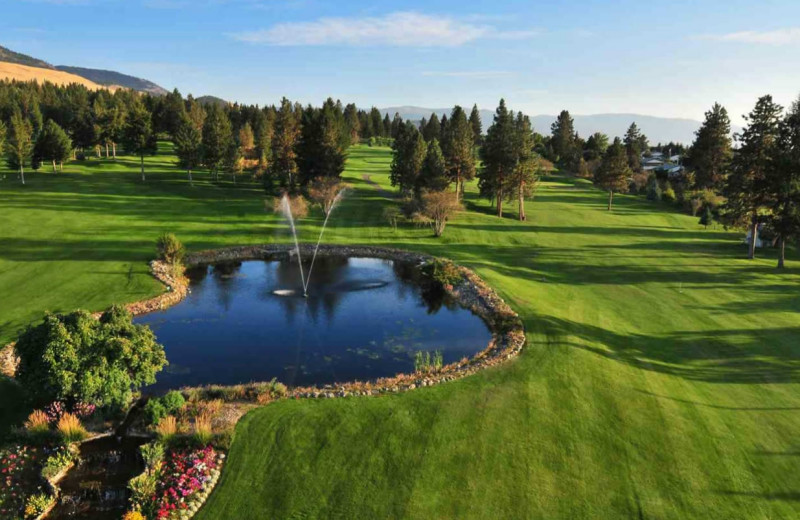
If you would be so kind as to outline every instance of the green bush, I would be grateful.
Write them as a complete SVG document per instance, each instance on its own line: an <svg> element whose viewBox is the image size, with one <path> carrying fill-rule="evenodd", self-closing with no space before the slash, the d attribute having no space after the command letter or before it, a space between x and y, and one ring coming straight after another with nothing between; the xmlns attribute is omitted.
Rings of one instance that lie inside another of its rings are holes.
<svg viewBox="0 0 800 520"><path fill-rule="evenodd" d="M165 453L164 445L158 442L153 442L148 444L142 445L139 449L147 470L150 471L155 469L159 463L163 461Z"/></svg>
<svg viewBox="0 0 800 520"><path fill-rule="evenodd" d="M181 263L185 254L185 249L183 245L173 233L163 233L157 240L157 250L159 259L167 263L175 265Z"/></svg>
<svg viewBox="0 0 800 520"><path fill-rule="evenodd" d="M156 424L169 414L168 413L164 405L159 398L150 398L145 405L143 412L148 423L151 424Z"/></svg>
<svg viewBox="0 0 800 520"><path fill-rule="evenodd" d="M423 268L423 272L434 281L442 285L456 285L461 281L462 276L457 266L451 261L437 258L430 262Z"/></svg>
<svg viewBox="0 0 800 520"><path fill-rule="evenodd" d="M660 186L658 180L655 175L651 175L648 181L647 192L647 199L653 201L660 201L662 197L662 191Z"/></svg>
<svg viewBox="0 0 800 520"><path fill-rule="evenodd" d="M161 401L168 414L172 414L176 412L182 408L185 404L185 400L182 394L178 391L173 391L169 392L160 398L160 402Z"/></svg>
<svg viewBox="0 0 800 520"><path fill-rule="evenodd" d="M133 390L155 382L155 375L167 364L164 350L148 326L134 324L130 313L122 307L114 306L102 314L98 321L85 311L77 311L67 314L47 314L41 324L28 327L19 337L16 348L20 361L16 378L36 406L59 401L81 401L114 410L122 409L130 402Z"/></svg>

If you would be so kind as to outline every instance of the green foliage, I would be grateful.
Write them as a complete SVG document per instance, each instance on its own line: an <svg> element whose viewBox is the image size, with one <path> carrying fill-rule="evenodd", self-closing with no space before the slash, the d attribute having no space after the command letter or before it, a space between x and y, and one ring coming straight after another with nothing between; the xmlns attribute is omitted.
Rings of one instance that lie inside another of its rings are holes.
<svg viewBox="0 0 800 520"><path fill-rule="evenodd" d="M130 313L122 307L113 306L96 321L87 311L77 311L67 314L47 314L41 324L28 327L19 338L16 348L20 361L17 377L35 403L43 404L58 400L86 402L118 410L129 404L133 389L155 382L155 375L166 363L163 347L157 343L151 330L147 326L133 324Z"/></svg>
<svg viewBox="0 0 800 520"><path fill-rule="evenodd" d="M154 397L148 400L143 411L147 420L151 424L158 424L164 418L169 415L173 415L184 407L185 403L184 396L179 392L173 390L160 397Z"/></svg>
<svg viewBox="0 0 800 520"><path fill-rule="evenodd" d="M231 124L229 119L224 113L221 108L216 105L209 105L202 132L202 142L203 164L214 174L216 179L218 179L218 172L223 166L233 142L233 138Z"/></svg>
<svg viewBox="0 0 800 520"><path fill-rule="evenodd" d="M462 275L457 266L452 262L446 259L436 258L423 267L423 273L433 281L439 284L455 286L462 280Z"/></svg>
<svg viewBox="0 0 800 520"><path fill-rule="evenodd" d="M667 202L676 202L677 198L675 191L669 182L667 182L661 195L661 199Z"/></svg>
<svg viewBox="0 0 800 520"><path fill-rule="evenodd" d="M155 495L159 479L159 471L146 470L145 472L131 479L128 483L128 488L131 492L130 501L131 505L135 510L139 510L146 514L146 512L151 512L152 506L152 497ZM149 518L152 516L145 516Z"/></svg>
<svg viewBox="0 0 800 520"><path fill-rule="evenodd" d="M59 448L56 452L50 455L46 460L42 468L41 473L43 478L50 480L57 476L60 472L72 464L76 458L76 455L65 446Z"/></svg>
<svg viewBox="0 0 800 520"><path fill-rule="evenodd" d="M164 233L157 238L156 247L159 259L171 265L177 265L181 264L185 254L185 248L178 238L172 233Z"/></svg>
<svg viewBox="0 0 800 520"><path fill-rule="evenodd" d="M655 175L650 175L648 179L647 190L646 196L648 200L654 201L658 201L662 200L663 193L659 181Z"/></svg>
<svg viewBox="0 0 800 520"><path fill-rule="evenodd" d="M8 163L10 168L19 170L22 184L25 184L24 173L24 166L28 164L33 147L33 129L30 123L19 111L15 111L11 118L7 141L8 159Z"/></svg>
<svg viewBox="0 0 800 520"><path fill-rule="evenodd" d="M719 190L722 186L733 154L732 149L732 141L730 135L730 120L726 109L716 102L710 111L705 113L705 120L696 133L696 137L689 153L689 158L695 174L696 185L700 188Z"/></svg>
<svg viewBox="0 0 800 520"><path fill-rule="evenodd" d="M440 350L435 350L432 355L429 351L417 351L415 354L415 372L420 373L429 373L439 371L443 366L443 358Z"/></svg>
<svg viewBox="0 0 800 520"><path fill-rule="evenodd" d="M699 224L707 228L713 221L714 218L712 210L710 206L706 205L704 210L699 220Z"/></svg>
<svg viewBox="0 0 800 520"><path fill-rule="evenodd" d="M594 175L594 181L595 185L609 193L608 209L611 210L613 198L613 193L617 192L624 193L629 189L628 180L633 174L628 164L628 160L625 149L620 141L617 137L613 143L607 150L602 162Z"/></svg>
<svg viewBox="0 0 800 520"><path fill-rule="evenodd" d="M154 471L163 460L165 453L165 449L164 445L158 442L151 442L140 447L140 453L145 464L146 469L149 471Z"/></svg>
<svg viewBox="0 0 800 520"><path fill-rule="evenodd" d="M426 154L422 167L415 183L415 190L418 194L424 191L442 191L446 189L450 181L447 175L445 160L437 138L434 137L428 142Z"/></svg>
<svg viewBox="0 0 800 520"><path fill-rule="evenodd" d="M398 135L393 146L393 157L390 169L390 179L392 186L398 187L403 195L409 196L416 185L426 157L428 149L427 145L421 134L411 122L407 122Z"/></svg>
<svg viewBox="0 0 800 520"><path fill-rule="evenodd" d="M53 171L57 171L55 163L65 161L69 158L72 151L72 142L63 129L58 124L53 121L48 119L37 139L34 149L34 156L40 160L50 161L53 165Z"/></svg>
<svg viewBox="0 0 800 520"><path fill-rule="evenodd" d="M55 501L55 497L43 492L31 495L26 502L24 514L26 519L31 519L36 518L42 514Z"/></svg>

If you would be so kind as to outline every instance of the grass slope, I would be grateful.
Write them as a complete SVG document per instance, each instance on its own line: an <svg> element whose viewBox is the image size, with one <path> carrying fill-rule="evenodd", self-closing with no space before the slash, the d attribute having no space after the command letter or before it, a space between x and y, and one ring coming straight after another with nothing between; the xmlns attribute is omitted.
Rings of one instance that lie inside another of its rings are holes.
<svg viewBox="0 0 800 520"><path fill-rule="evenodd" d="M487 203L468 192L468 211L450 224L443 238L435 240L428 230L403 228L394 233L380 218L382 208L391 203L364 175L388 190L388 149L358 147L352 150L345 175L354 188L330 222L327 242L367 243L409 248L449 257L473 268L496 288L525 319L529 343L520 359L461 381L396 396L276 403L248 414L240 424L221 482L197 518L792 518L800 514L799 393L800 275L794 260L784 274L774 271L774 258L746 261L737 234L699 228L695 219L633 197L619 197L614 213L604 211L605 196L581 182L555 177L545 182L524 223L493 217ZM148 162L148 182L138 182L134 159L67 165L65 174L36 173L23 188L9 175L0 184L0 295L0 340L11 340L16 330L48 309L99 308L153 294L159 289L146 272L157 234L173 230L193 249L288 239L284 224L263 210L265 202L259 187L202 182L190 189L165 149ZM316 215L298 224L306 241L315 239L321 219Z"/></svg>

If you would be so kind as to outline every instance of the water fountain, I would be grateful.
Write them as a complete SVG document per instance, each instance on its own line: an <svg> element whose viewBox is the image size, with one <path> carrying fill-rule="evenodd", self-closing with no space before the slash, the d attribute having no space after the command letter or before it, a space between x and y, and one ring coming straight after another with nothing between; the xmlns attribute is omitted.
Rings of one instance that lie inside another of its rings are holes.
<svg viewBox="0 0 800 520"><path fill-rule="evenodd" d="M340 201L344 194L345 190L341 188L336 195L325 217L314 251L307 275L304 272L298 239L290 202L288 194L284 194L281 200L281 211L289 222L295 245L295 253L297 257L304 297L308 297L308 286L311 274L320 244L330 216ZM296 293L291 290L278 289L272 293L281 296L290 296Z"/></svg>

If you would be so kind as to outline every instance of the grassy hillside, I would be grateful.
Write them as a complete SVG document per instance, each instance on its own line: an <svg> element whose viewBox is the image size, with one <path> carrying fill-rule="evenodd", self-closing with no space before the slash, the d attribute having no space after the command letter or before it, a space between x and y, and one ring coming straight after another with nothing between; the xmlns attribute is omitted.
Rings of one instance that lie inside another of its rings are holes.
<svg viewBox="0 0 800 520"><path fill-rule="evenodd" d="M471 188L467 197L468 211L452 222L440 240L424 229L401 228L396 232L382 222L381 211L391 201L364 176L388 190L388 149L359 147L352 150L345 175L354 188L330 222L326 241L403 247L449 257L471 267L497 288L525 320L529 342L520 359L463 380L398 396L276 403L248 414L240 424L222 480L198 518L698 518L792 518L800 515L800 445L795 434L800 426L800 296L797 257L783 274L774 271L774 257L747 262L737 234L701 228L695 219L633 197L619 197L614 213L605 212L605 196L583 183L560 177L549 178L528 208L528 223L496 218ZM135 300L159 291L146 269L158 233L174 230L191 249L287 240L285 224L266 211L260 187L200 182L190 189L165 149L148 161L148 182L139 181L134 158L66 165L64 174L36 173L23 188L9 172L0 183L0 295L0 340L12 339L16 330L48 309L102 308L111 303ZM318 213L298 224L307 242L315 239L320 220Z"/></svg>
<svg viewBox="0 0 800 520"><path fill-rule="evenodd" d="M0 45L0 61L4 62L15 63L28 66L50 69L53 69L53 66L42 60L20 53L14 51Z"/></svg>
<svg viewBox="0 0 800 520"><path fill-rule="evenodd" d="M63 71L80 76L103 86L119 86L142 92L146 92L155 95L162 95L167 93L168 91L162 87L150 81L140 78L120 73L115 71L69 66L58 66L57 69Z"/></svg>
<svg viewBox="0 0 800 520"><path fill-rule="evenodd" d="M63 71L46 68L36 67L0 61L0 80L34 81L41 82L48 81L57 85L67 85L75 83L83 85L88 89L95 90L102 88L107 88L80 76Z"/></svg>

